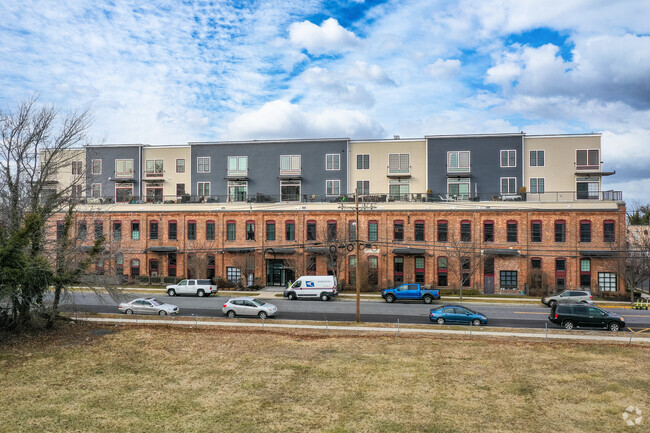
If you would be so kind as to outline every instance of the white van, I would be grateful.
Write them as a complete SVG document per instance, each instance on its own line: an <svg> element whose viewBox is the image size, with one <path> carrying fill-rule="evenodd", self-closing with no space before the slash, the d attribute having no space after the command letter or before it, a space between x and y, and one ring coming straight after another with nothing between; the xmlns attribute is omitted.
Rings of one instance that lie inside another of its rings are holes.
<svg viewBox="0 0 650 433"><path fill-rule="evenodd" d="M337 284L337 280L335 276L302 276L295 281L288 289L284 291L284 296L291 300L294 300L300 298L319 298L324 301L326 301L338 295Z"/></svg>

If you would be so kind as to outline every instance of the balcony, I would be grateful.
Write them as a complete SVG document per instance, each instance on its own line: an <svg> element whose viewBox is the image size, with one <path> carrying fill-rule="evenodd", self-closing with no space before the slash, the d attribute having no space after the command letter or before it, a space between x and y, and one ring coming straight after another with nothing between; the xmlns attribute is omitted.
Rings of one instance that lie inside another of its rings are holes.
<svg viewBox="0 0 650 433"><path fill-rule="evenodd" d="M282 178L300 178L301 176L301 168L297 168L292 169L280 169L279 173L279 177Z"/></svg>
<svg viewBox="0 0 650 433"><path fill-rule="evenodd" d="M240 178L247 179L248 177L248 169L244 169L234 170L228 169L227 172L227 178L231 179L235 179Z"/></svg>
<svg viewBox="0 0 650 433"><path fill-rule="evenodd" d="M411 176L411 166L405 167L392 167L388 166L387 169L387 177L392 178L410 178Z"/></svg>
<svg viewBox="0 0 650 433"><path fill-rule="evenodd" d="M162 171L145 171L144 174L144 178L147 179L159 179L163 177L164 176L164 172Z"/></svg>

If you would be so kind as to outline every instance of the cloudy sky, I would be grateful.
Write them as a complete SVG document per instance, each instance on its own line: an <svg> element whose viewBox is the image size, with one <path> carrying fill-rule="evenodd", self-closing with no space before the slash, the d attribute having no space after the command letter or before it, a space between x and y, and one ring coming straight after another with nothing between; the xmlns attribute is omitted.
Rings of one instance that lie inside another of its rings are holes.
<svg viewBox="0 0 650 433"><path fill-rule="evenodd" d="M414 137L437 134L525 132L529 134L602 132L604 168L618 173L604 180L604 188L623 190L626 201L650 203L650 0L605 0L323 1L251 1L25 0L0 2L0 107L5 109L36 93L42 101L64 108L91 107L96 117L92 133L96 142L174 144L192 141L316 137L380 138L393 136Z"/></svg>

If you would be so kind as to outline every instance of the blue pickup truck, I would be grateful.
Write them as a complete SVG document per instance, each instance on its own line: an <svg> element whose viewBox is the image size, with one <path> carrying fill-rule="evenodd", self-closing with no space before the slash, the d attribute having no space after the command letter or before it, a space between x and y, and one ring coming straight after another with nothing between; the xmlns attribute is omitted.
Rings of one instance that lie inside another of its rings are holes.
<svg viewBox="0 0 650 433"><path fill-rule="evenodd" d="M387 303L391 303L397 300L422 300L425 304L429 304L434 300L440 299L440 292L436 289L422 289L420 284L403 284L395 288L382 290L381 294Z"/></svg>

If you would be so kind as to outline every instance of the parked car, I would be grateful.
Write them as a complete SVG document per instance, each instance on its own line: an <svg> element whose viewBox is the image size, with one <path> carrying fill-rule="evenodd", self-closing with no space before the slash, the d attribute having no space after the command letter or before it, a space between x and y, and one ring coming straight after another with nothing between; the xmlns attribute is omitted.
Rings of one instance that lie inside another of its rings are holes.
<svg viewBox="0 0 650 433"><path fill-rule="evenodd" d="M422 300L425 304L429 304L434 300L440 299L440 292L436 289L422 289L420 284L403 284L395 288L382 290L381 295L387 303L391 303L397 300Z"/></svg>
<svg viewBox="0 0 650 433"><path fill-rule="evenodd" d="M288 298L290 300L294 300L300 298L318 298L323 301L327 301L338 295L337 283L337 279L335 276L328 275L324 276L301 276L288 288L284 291L283 296Z"/></svg>
<svg viewBox="0 0 650 433"><path fill-rule="evenodd" d="M166 291L169 296L173 296L187 294L195 295L201 297L208 296L211 294L216 294L218 290L217 286L207 279L185 279L175 284L166 286Z"/></svg>
<svg viewBox="0 0 650 433"><path fill-rule="evenodd" d="M577 303L592 304L594 303L592 295L589 291L581 290L566 290L555 296L542 297L541 302L550 307L559 303Z"/></svg>
<svg viewBox="0 0 650 433"><path fill-rule="evenodd" d="M595 306L590 305L572 304L557 304L552 307L548 318L552 323L557 324L569 330L579 327L587 327L604 328L613 331L618 331L625 328L625 319L619 314L607 311Z"/></svg>
<svg viewBox="0 0 650 433"><path fill-rule="evenodd" d="M433 322L437 323L441 325L447 323L454 323L471 324L475 326L487 325L488 321L487 317L483 314L463 306L453 305L447 305L430 310L429 319Z"/></svg>
<svg viewBox="0 0 650 433"><path fill-rule="evenodd" d="M257 316L262 319L269 317L273 317L277 312L277 307L274 305L252 297L239 297L230 299L223 305L222 312L230 318L234 318L239 315L246 316Z"/></svg>
<svg viewBox="0 0 650 433"><path fill-rule="evenodd" d="M131 301L120 303L118 309L126 314L157 314L162 316L169 315L177 315L179 311L178 307L174 305L165 303L155 298L138 298Z"/></svg>

